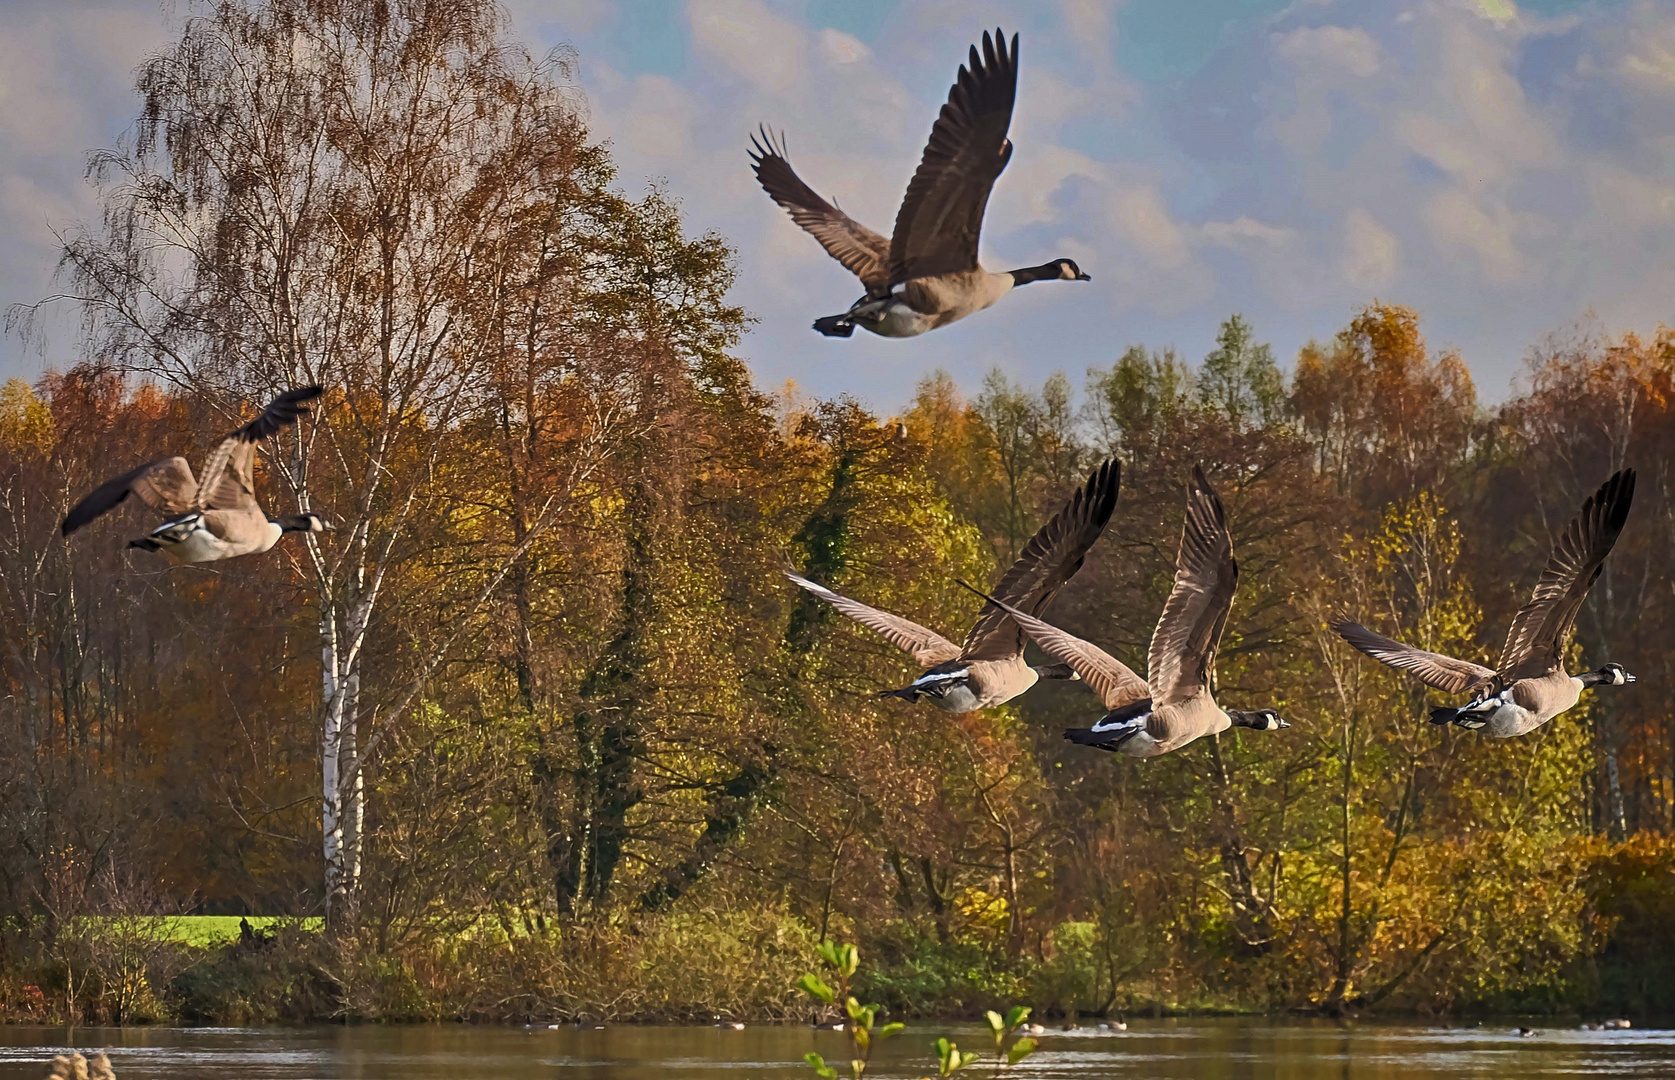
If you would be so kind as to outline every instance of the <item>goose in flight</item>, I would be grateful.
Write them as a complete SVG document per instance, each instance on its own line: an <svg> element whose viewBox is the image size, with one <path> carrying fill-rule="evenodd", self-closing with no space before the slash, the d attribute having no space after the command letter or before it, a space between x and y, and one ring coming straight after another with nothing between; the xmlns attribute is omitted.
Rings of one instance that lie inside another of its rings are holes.
<svg viewBox="0 0 1675 1080"><path fill-rule="evenodd" d="M783 137L776 142L764 126L750 153L755 174L768 195L862 283L867 293L844 314L817 319L813 328L828 336L849 337L857 325L884 337L912 337L948 324L993 305L1013 287L1044 279L1091 281L1072 259L1060 258L1041 265L1000 273L985 271L978 263L979 237L989 195L1014 149L1007 136L1017 88L1018 35L1009 44L1000 30L984 34L982 55L972 46L967 64L961 67L898 212L892 236L888 239L854 220L803 183L789 164Z"/></svg>
<svg viewBox="0 0 1675 1080"><path fill-rule="evenodd" d="M304 404L322 395L320 386L288 390L269 403L259 417L226 436L204 461L202 482L195 478L187 459L177 456L155 459L104 483L74 506L60 526L65 537L120 504L132 494L168 520L145 536L131 541L127 547L162 552L179 563L204 563L270 550L284 532L321 532L332 528L314 513L285 515L270 520L255 501L252 474L256 443L295 422L298 416L309 411Z"/></svg>
<svg viewBox="0 0 1675 1080"><path fill-rule="evenodd" d="M966 713L999 705L1025 692L1041 678L1077 678L1064 664L1033 667L1023 662L1024 638L1015 621L996 606L984 606L962 646L906 618L862 604L788 571L791 581L910 654L929 670L908 686L880 694L912 702L923 700L949 713ZM1113 459L1102 464L1054 517L1041 527L993 589L995 595L1027 612L1041 612L1081 566L1085 555L1104 530L1115 506L1120 482L1120 465Z"/></svg>
<svg viewBox="0 0 1675 1080"><path fill-rule="evenodd" d="M1066 665L1101 696L1108 714L1090 728L1068 729L1063 735L1069 741L1135 757L1155 757L1180 748L1199 738L1239 726L1262 730L1282 729L1291 726L1270 709L1252 711L1224 710L1213 701L1214 661L1236 587L1237 569L1222 503L1198 466L1194 468L1173 587L1154 630L1148 657L1148 679L1143 679L1104 650L992 597L1048 655Z"/></svg>
<svg viewBox="0 0 1675 1080"><path fill-rule="evenodd" d="M1623 685L1637 681L1619 663L1607 663L1597 670L1570 677L1563 668L1563 655L1580 608L1627 520L1636 483L1633 469L1618 470L1589 498L1556 543L1529 600L1514 617L1496 669L1399 643L1340 616L1331 626L1353 647L1382 663L1407 672L1429 686L1453 694L1472 693L1470 703L1460 708L1435 707L1429 715L1434 724L1452 723L1499 739L1526 734L1576 704L1583 689L1601 685Z"/></svg>

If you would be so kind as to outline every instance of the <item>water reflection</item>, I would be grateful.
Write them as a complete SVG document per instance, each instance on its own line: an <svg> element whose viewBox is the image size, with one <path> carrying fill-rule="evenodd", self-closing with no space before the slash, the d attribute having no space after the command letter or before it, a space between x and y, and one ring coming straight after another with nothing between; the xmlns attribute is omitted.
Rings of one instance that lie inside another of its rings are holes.
<svg viewBox="0 0 1675 1080"><path fill-rule="evenodd" d="M73 1047L107 1049L120 1080L497 1080L538 1076L569 1080L647 1080L654 1077L812 1078L800 1057L812 1048L830 1059L848 1056L841 1033L787 1027L711 1028L610 1027L602 1030L445 1027L324 1027L243 1029L78 1029ZM1559 1076L1667 1077L1675 1074L1675 1030L1583 1031L1559 1027L1532 1038L1518 1038L1511 1025L1455 1028L1297 1021L1225 1020L1139 1021L1122 1033L1089 1027L1042 1036L1040 1052L1009 1076L1122 1080L1425 1080ZM923 1076L935 1069L928 1045L937 1033L951 1032L966 1049L980 1046L986 1034L971 1025L915 1025L890 1043L870 1074L893 1080ZM48 1057L72 1045L64 1029L0 1026L0 1080L41 1080Z"/></svg>

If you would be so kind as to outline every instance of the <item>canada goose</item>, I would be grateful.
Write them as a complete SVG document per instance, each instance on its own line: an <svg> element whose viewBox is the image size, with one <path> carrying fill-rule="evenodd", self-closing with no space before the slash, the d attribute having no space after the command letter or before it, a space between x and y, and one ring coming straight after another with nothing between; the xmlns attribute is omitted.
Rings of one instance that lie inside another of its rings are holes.
<svg viewBox="0 0 1675 1080"><path fill-rule="evenodd" d="M996 599L1043 650L1072 669L1103 698L1108 714L1091 728L1066 730L1064 737L1070 741L1135 757L1159 756L1235 725L1273 731L1291 726L1272 710L1224 711L1212 699L1215 654L1229 614L1238 576L1222 502L1195 465L1172 591L1154 630L1148 657L1149 682L1096 646Z"/></svg>
<svg viewBox="0 0 1675 1080"><path fill-rule="evenodd" d="M1554 547L1529 601L1515 614L1497 669L1422 650L1383 636L1340 616L1331 627L1356 649L1385 664L1406 671L1428 685L1452 694L1472 693L1472 700L1462 708L1435 707L1429 715L1433 724L1453 723L1498 739L1526 734L1574 705L1585 688L1600 685L1622 685L1636 681L1620 664L1612 663L1572 678L1563 669L1563 652L1581 606L1625 524L1636 483L1632 468L1614 473L1584 504Z"/></svg>
<svg viewBox="0 0 1675 1080"><path fill-rule="evenodd" d="M782 133L777 143L764 126L752 141L752 166L765 192L865 286L867 293L844 314L817 319L813 327L826 336L849 337L857 325L884 337L912 337L948 324L991 306L1015 286L1045 279L1091 281L1068 257L1004 273L986 272L978 263L979 235L991 190L1014 149L1007 136L1017 87L1017 34L1008 46L1000 29L993 38L985 31L982 56L971 46L968 64L961 67L898 212L892 238L888 239L854 220L810 189L790 166Z"/></svg>
<svg viewBox="0 0 1675 1080"><path fill-rule="evenodd" d="M203 563L270 550L285 531L322 532L332 527L312 512L268 519L254 498L252 473L256 442L272 435L308 411L304 403L322 395L320 386L288 390L269 403L258 418L230 433L206 458L202 483L195 479L187 459L177 456L156 459L104 483L73 507L60 527L64 537L117 506L132 494L168 519L145 537L130 541L127 547L162 552L180 563Z"/></svg>
<svg viewBox="0 0 1675 1080"><path fill-rule="evenodd" d="M1077 678L1064 664L1032 667L1023 662L1024 638L1016 623L997 607L985 606L961 646L917 623L845 597L788 571L790 580L909 653L929 670L908 686L880 694L913 702L924 700L950 713L966 713L998 705L1023 693L1041 678ZM1093 471L1086 483L1032 538L994 588L994 594L1030 612L1040 612L1081 566L1084 556L1103 531L1115 507L1120 483L1120 465L1112 458Z"/></svg>

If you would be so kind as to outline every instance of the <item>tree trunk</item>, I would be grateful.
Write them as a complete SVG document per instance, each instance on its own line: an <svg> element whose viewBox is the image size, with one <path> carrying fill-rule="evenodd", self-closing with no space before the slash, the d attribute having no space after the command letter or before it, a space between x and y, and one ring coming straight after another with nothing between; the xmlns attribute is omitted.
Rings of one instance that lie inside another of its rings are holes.
<svg viewBox="0 0 1675 1080"><path fill-rule="evenodd" d="M664 874L663 879L642 894L637 905L646 912L660 910L677 899L708 872L715 858L744 828L755 807L759 795L776 773L770 765L753 765L747 767L732 779L712 790L708 796L705 829L686 858Z"/></svg>
<svg viewBox="0 0 1675 1080"><path fill-rule="evenodd" d="M572 729L578 759L573 775L575 799L570 829L561 849L562 863L557 873L560 909L578 910L605 899L630 833L626 817L643 797L635 784L634 763L640 744L642 699L654 690L644 674L649 662L646 635L655 618L653 597L655 509L649 479L642 477L634 486L628 507L627 548L624 559L621 628L583 678L579 691L582 707L573 712Z"/></svg>
<svg viewBox="0 0 1675 1080"><path fill-rule="evenodd" d="M1611 841L1619 843L1627 837L1626 811L1620 780L1618 753L1614 740L1607 743L1605 757L1608 798L1608 836Z"/></svg>
<svg viewBox="0 0 1675 1080"><path fill-rule="evenodd" d="M1269 905L1255 887L1247 852L1243 844L1229 776L1220 751L1220 736L1216 735L1208 739L1212 781L1212 795L1220 815L1219 836L1220 855L1232 907L1234 928L1246 946L1257 951L1265 950L1274 940Z"/></svg>
<svg viewBox="0 0 1675 1080"><path fill-rule="evenodd" d="M321 742L322 784L322 851L324 866L325 914L328 927L335 931L352 925L361 873L364 829L364 769L360 766L358 736L362 648L375 594L370 592L350 605L351 614L341 629L332 615L335 607L323 596L321 625L323 713Z"/></svg>

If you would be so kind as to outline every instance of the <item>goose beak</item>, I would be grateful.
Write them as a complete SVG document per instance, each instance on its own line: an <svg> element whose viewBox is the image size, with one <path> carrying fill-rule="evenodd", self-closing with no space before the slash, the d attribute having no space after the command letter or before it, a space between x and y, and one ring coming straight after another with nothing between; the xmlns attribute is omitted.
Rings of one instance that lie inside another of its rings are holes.
<svg viewBox="0 0 1675 1080"><path fill-rule="evenodd" d="M1084 272L1079 272L1074 280L1083 281L1092 281L1091 275Z"/></svg>
<svg viewBox="0 0 1675 1080"><path fill-rule="evenodd" d="M1625 672L1623 676L1625 684L1629 683L1633 683L1637 681L1636 676Z"/></svg>

